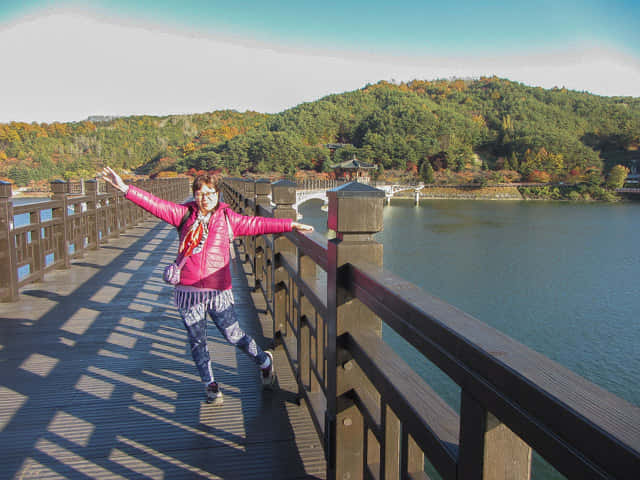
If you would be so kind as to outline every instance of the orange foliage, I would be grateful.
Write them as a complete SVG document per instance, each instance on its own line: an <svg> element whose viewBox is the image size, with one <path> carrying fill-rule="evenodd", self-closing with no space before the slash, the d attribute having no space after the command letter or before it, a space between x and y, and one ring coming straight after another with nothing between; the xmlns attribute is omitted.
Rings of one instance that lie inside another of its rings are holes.
<svg viewBox="0 0 640 480"><path fill-rule="evenodd" d="M406 165L406 172L408 172L412 174L413 175L417 175L418 171L418 169L417 165L413 162L409 161Z"/></svg>
<svg viewBox="0 0 640 480"><path fill-rule="evenodd" d="M174 178L178 176L177 172L173 171L160 171L156 176L156 178Z"/></svg>
<svg viewBox="0 0 640 480"><path fill-rule="evenodd" d="M546 183L550 182L551 178L550 174L544 171L537 170L533 170L528 176L526 180L529 182L540 183Z"/></svg>

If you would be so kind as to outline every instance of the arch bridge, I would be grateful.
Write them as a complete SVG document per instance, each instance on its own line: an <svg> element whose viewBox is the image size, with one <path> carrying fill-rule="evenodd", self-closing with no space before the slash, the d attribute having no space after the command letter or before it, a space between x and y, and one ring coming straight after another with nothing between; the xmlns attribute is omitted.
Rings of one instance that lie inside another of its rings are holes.
<svg viewBox="0 0 640 480"><path fill-rule="evenodd" d="M328 204L327 190L331 189L344 184L344 182L336 181L329 181L325 182L316 182L300 183L296 184L296 201L292 207L298 212L300 206L308 201L315 199L323 200L324 206ZM421 190L426 187L424 183L412 185L403 185L399 184L383 185L376 185L376 187L384 192L386 205L390 204L391 199L396 194L403 191L412 190L414 194L415 205L419 205L420 194Z"/></svg>

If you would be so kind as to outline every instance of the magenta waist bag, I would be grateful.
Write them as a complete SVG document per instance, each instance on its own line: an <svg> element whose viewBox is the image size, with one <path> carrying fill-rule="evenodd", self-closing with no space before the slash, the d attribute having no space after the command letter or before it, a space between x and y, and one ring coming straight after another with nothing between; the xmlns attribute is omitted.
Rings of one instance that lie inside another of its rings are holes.
<svg viewBox="0 0 640 480"><path fill-rule="evenodd" d="M167 283L172 285L176 285L180 282L181 270L184 265L186 261L186 256L178 261L178 259L166 267L165 268L163 274L163 280Z"/></svg>

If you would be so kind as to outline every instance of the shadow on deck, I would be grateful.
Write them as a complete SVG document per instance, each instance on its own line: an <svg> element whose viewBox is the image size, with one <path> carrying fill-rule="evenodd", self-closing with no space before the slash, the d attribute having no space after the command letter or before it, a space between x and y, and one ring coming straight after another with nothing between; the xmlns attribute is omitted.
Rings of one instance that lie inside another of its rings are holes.
<svg viewBox="0 0 640 480"><path fill-rule="evenodd" d="M0 305L0 445L2 478L223 478L227 479L274 478L324 478L326 470L322 446L306 409L295 404L295 381L281 351L276 352L281 391L261 392L257 369L249 358L225 342L215 327L208 329L214 372L225 396L224 406L216 407L204 403L204 391L188 351L185 332L171 298L173 289L161 281L162 268L176 256L176 230L162 223L144 222L96 251L90 252L70 269L47 274L45 281L22 288L19 302ZM237 310L242 326L263 346L267 345L268 322L256 322L257 315L241 264L235 261L233 282Z"/></svg>

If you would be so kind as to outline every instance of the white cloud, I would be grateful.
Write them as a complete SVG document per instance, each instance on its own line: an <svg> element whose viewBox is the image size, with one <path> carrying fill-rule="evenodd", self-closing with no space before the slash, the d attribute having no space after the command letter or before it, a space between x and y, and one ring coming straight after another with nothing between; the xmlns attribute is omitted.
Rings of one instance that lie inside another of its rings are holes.
<svg viewBox="0 0 640 480"><path fill-rule="evenodd" d="M547 88L559 86L605 95L623 95L640 96L640 61L602 50L574 51L524 57L474 58L386 58L343 53L304 52L170 32L165 32L133 25L122 25L81 14L64 12L29 19L0 28L0 56L3 68L0 78L0 121L75 121L97 114L110 115L189 113L229 108L245 111L277 112L305 101L311 101L328 94L352 90L380 80L401 80L493 75Z"/></svg>

